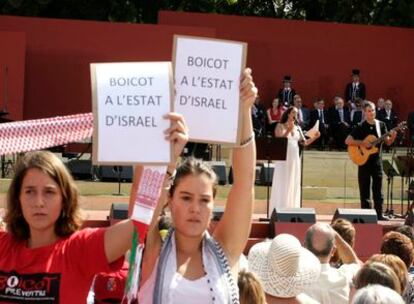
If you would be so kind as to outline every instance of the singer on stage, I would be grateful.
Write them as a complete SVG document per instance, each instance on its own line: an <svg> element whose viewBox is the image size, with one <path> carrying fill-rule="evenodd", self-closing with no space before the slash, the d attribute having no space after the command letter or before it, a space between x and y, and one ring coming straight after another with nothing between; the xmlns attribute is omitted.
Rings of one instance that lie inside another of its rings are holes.
<svg viewBox="0 0 414 304"><path fill-rule="evenodd" d="M269 209L269 217L270 217L274 208L300 208L300 195L301 191L300 187L301 175L301 166L299 154L299 143L305 146L309 145L321 135L318 131L313 138L306 139L301 129L297 122L298 109L295 107L289 107L283 114L280 121L275 130L275 137L285 137L288 139L286 160L282 161L276 161L274 171Z"/></svg>

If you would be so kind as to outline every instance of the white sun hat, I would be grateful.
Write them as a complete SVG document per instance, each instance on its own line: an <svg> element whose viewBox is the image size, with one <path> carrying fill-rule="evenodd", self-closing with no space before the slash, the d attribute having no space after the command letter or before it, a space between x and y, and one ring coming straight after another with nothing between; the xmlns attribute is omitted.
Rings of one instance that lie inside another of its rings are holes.
<svg viewBox="0 0 414 304"><path fill-rule="evenodd" d="M273 296L285 298L295 297L301 293L308 287L317 281L320 275L321 268L319 260L308 250L302 246L297 238L288 234L280 234L272 240L255 244L250 250L248 257L249 266L249 270L257 274L261 282L266 293Z"/></svg>

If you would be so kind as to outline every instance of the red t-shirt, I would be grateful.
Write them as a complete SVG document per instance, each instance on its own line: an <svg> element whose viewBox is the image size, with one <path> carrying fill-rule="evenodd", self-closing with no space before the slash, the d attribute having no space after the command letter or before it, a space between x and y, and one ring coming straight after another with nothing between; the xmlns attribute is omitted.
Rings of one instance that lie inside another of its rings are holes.
<svg viewBox="0 0 414 304"><path fill-rule="evenodd" d="M268 109L268 112L272 120L278 122L280 121L284 111L282 106L280 106L279 108L278 106L277 113L274 113L273 109L272 107Z"/></svg>
<svg viewBox="0 0 414 304"><path fill-rule="evenodd" d="M16 242L9 233L0 232L0 303L55 303L66 304L85 303L95 273L117 271L122 265L123 258L109 265L104 250L104 228L98 229L86 228L48 246L32 249L26 247L26 242Z"/></svg>
<svg viewBox="0 0 414 304"><path fill-rule="evenodd" d="M124 293L125 285L128 273L129 264L125 261L123 265L119 271L108 273L100 273L95 277L94 281L94 285L95 303L105 303L105 300L117 300L120 304L124 297ZM121 303L127 303L125 301Z"/></svg>

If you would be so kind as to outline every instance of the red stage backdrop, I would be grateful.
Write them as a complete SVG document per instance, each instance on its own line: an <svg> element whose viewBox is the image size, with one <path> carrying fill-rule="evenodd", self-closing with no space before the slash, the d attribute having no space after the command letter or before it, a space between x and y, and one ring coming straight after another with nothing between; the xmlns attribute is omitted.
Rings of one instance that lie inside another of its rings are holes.
<svg viewBox="0 0 414 304"><path fill-rule="evenodd" d="M0 31L0 107L0 111L8 112L9 114L1 118L15 120L21 120L23 117L23 105L25 58L26 39L24 32L14 32Z"/></svg>
<svg viewBox="0 0 414 304"><path fill-rule="evenodd" d="M103 22L63 20L0 16L0 30L11 31L19 31L25 33L27 42L26 61L26 74L24 110L24 119L30 119L78 113L91 111L91 97L89 63L93 62L130 61L171 61L173 34L197 35L202 36L214 37L215 30L174 26L150 25ZM16 119L22 118L16 115Z"/></svg>
<svg viewBox="0 0 414 304"><path fill-rule="evenodd" d="M182 13L164 11L159 13L159 23L165 25L174 25L208 27L216 29L216 38L244 41L248 43L248 65L253 69L255 81L259 89L263 101L269 106L282 84L283 75L288 74L292 75L294 87L309 107L317 97L323 97L330 105L332 97L336 94L344 95L345 84L350 80L351 70L358 67L361 71L361 79L367 86L367 99L375 102L380 96L392 99L401 117L405 119L409 111L414 110L414 33L413 29L328 23L303 21L293 21L267 18L218 15L214 14Z"/></svg>

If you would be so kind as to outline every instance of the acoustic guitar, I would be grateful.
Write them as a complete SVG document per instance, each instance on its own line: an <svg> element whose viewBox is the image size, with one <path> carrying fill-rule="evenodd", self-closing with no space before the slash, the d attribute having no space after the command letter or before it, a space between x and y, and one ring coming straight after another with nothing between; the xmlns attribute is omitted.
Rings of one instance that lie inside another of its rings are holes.
<svg viewBox="0 0 414 304"><path fill-rule="evenodd" d="M398 126L392 129L380 137L378 138L374 135L369 135L363 140L370 143L372 147L368 148L361 146L348 146L348 154L350 158L355 164L359 166L364 165L367 161L370 155L377 153L380 149L376 146L381 143L390 135L392 131L397 131L405 129L407 124L405 120L404 122L399 123Z"/></svg>

